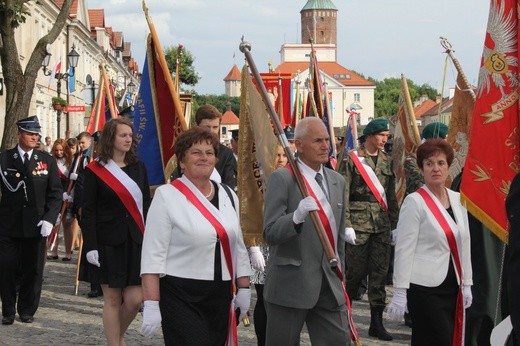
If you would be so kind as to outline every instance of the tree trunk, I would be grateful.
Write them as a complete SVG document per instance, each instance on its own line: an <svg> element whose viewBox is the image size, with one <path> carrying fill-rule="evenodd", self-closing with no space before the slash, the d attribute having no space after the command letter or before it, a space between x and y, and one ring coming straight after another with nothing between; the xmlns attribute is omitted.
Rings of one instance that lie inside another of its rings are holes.
<svg viewBox="0 0 520 346"><path fill-rule="evenodd" d="M19 24L24 25L17 22L18 15L17 8L23 3L28 1L7 0L0 4L0 32L1 38L0 55L4 79L6 93L6 107L4 129L2 141L0 149L3 150L13 147L17 142L17 131L16 122L21 119L29 116L30 103L33 93L35 82L43 60L46 54L46 46L56 40L66 23L73 0L65 0L63 4L60 12L54 24L49 33L41 38L36 45L31 55L24 72L22 70L14 34Z"/></svg>

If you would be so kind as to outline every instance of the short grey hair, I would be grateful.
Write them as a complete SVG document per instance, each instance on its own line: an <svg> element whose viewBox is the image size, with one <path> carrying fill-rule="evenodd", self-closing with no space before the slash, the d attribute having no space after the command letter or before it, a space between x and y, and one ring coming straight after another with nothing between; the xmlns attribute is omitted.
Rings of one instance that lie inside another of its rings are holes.
<svg viewBox="0 0 520 346"><path fill-rule="evenodd" d="M316 117L306 117L304 118L298 122L295 128L295 140L300 139L307 136L310 126L316 124L316 125L320 124L325 127L324 123L323 122L320 118Z"/></svg>

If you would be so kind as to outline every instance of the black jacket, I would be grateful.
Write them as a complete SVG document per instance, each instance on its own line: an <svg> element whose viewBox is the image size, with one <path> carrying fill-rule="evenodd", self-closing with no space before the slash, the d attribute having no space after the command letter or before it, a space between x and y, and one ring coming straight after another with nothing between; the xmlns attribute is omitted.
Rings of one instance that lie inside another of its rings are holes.
<svg viewBox="0 0 520 346"><path fill-rule="evenodd" d="M16 147L0 153L0 168L2 176L0 183L2 196L0 202L0 235L23 238L40 236L40 228L36 225L42 220L55 224L62 202L62 187L55 158L46 152L35 149L34 148L27 171ZM14 190L20 184L19 188L12 193L6 183Z"/></svg>
<svg viewBox="0 0 520 346"><path fill-rule="evenodd" d="M222 144L219 144L218 160L215 167L221 177L221 182L227 185L235 190L237 183L237 163L235 158L231 149Z"/></svg>
<svg viewBox="0 0 520 346"><path fill-rule="evenodd" d="M138 244L142 244L143 236L137 225L115 192L88 167L85 169L82 214L82 229L84 236L84 251L97 250L99 244L108 245L118 245L125 242L129 231L132 239ZM128 175L139 187L143 195L143 215L145 219L151 200L146 169L143 163L139 162L128 166L129 171ZM98 164L94 162L90 164Z"/></svg>

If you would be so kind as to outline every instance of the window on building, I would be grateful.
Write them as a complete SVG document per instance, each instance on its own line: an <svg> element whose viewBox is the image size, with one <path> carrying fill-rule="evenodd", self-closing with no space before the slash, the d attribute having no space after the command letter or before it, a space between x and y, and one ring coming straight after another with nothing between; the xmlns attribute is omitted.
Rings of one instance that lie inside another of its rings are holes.
<svg viewBox="0 0 520 346"><path fill-rule="evenodd" d="M354 102L360 102L360 93L354 93Z"/></svg>

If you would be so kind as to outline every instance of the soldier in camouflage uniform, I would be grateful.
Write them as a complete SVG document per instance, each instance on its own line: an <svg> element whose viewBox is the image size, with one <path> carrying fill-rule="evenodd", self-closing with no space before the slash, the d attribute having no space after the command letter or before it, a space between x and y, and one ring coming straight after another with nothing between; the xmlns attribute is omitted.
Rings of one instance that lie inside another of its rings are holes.
<svg viewBox="0 0 520 346"><path fill-rule="evenodd" d="M371 121L362 132L366 137L366 142L355 150L361 161L365 160L375 173L386 194L386 203L388 210L384 210L365 181L350 155L346 159L339 172L344 174L346 182L346 239L349 243L346 247L346 258L347 266L346 285L349 296L355 296L358 291L362 279L368 275L368 294L371 310L371 320L369 335L388 341L394 338L386 331L382 323L382 314L386 304L386 296L385 285L390 258L391 244L391 230L396 228L398 213L398 206L395 193L395 177L392 171L390 158L383 150L389 134L388 120L378 118Z"/></svg>
<svg viewBox="0 0 520 346"><path fill-rule="evenodd" d="M415 153L413 153L406 157L404 167L405 171L406 183L406 195L410 194L414 192L424 184L424 180L421 174L418 166L416 157ZM425 126L422 132L422 137L423 141L430 139L439 138L446 139L448 134L448 126L442 123L438 122L434 122Z"/></svg>

